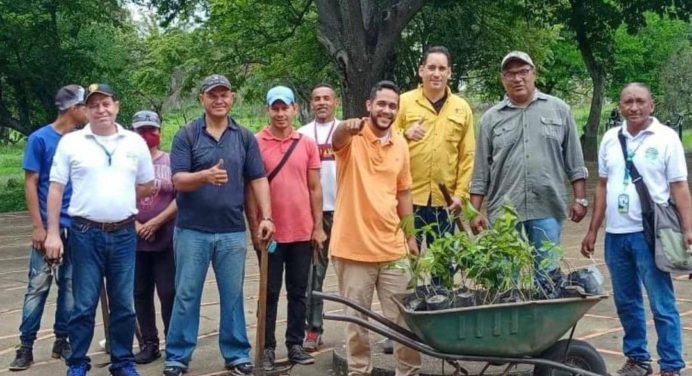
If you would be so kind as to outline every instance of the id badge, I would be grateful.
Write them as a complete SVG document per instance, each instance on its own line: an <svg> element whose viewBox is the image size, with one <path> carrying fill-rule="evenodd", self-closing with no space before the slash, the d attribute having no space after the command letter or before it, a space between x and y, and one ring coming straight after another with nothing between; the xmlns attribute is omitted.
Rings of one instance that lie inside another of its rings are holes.
<svg viewBox="0 0 692 376"><path fill-rule="evenodd" d="M628 194L624 193L623 193L619 195L618 196L618 212L621 213L628 213L629 207L629 198Z"/></svg>

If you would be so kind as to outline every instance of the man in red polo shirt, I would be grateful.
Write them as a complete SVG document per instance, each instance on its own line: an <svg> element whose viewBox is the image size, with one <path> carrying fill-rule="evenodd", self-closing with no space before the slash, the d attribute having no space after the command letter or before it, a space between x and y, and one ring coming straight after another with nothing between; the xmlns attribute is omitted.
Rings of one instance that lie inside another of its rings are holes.
<svg viewBox="0 0 692 376"><path fill-rule="evenodd" d="M292 121L297 111L293 91L285 86L276 86L267 92L267 111L271 124L256 135L267 176L270 182L271 200L276 230L274 237L277 243L276 250L268 255L269 270L268 275L264 362L263 367L270 370L273 366L276 346L275 331L278 302L284 268L288 303L285 342L290 362L300 364L314 364L314 358L303 349L306 318L306 292L314 247L321 248L326 238L322 223L322 193L320 179L320 160L317 145L308 137L303 137L292 127ZM248 220L254 233L256 227L255 211L248 209Z"/></svg>

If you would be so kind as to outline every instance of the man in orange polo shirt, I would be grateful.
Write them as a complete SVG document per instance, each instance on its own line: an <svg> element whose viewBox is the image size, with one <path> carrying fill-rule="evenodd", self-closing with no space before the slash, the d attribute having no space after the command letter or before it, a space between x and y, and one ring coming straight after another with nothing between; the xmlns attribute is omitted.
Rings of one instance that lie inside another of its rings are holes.
<svg viewBox="0 0 692 376"><path fill-rule="evenodd" d="M418 249L414 236L407 237L399 227L401 220L412 215L411 179L408 146L402 136L391 133L391 126L398 112L399 89L393 82L381 81L374 86L366 105L370 116L365 119L351 119L340 124L334 132L332 141L337 163L337 196L331 244L331 255L338 279L340 294L369 309L372 303L373 291L377 290L384 316L400 325L405 326L403 319L392 301L392 295L406 292L410 276L400 268L393 268L392 263L406 257L409 252L417 255ZM347 359L350 376L370 375L372 368L368 331L354 324L347 324ZM397 359L396 376L419 375L421 359L418 352L397 343L393 348ZM348 312L356 316L363 316L355 312Z"/></svg>
<svg viewBox="0 0 692 376"><path fill-rule="evenodd" d="M306 293L309 271L312 263L313 247L321 248L326 237L322 223L322 193L320 179L320 159L316 143L310 137L303 137L292 127L292 121L297 111L293 91L286 86L275 86L267 92L267 111L271 124L256 135L263 162L270 185L272 211L276 229L273 237L277 243L276 250L268 255L267 313L266 318L264 360L263 367L267 370L273 368L276 344L275 331L279 296L285 267L285 277L288 302L285 341L290 362L300 364L314 364L314 358L303 349L306 320ZM248 210L248 217L253 233L257 227L256 210ZM259 238L253 235L253 240Z"/></svg>

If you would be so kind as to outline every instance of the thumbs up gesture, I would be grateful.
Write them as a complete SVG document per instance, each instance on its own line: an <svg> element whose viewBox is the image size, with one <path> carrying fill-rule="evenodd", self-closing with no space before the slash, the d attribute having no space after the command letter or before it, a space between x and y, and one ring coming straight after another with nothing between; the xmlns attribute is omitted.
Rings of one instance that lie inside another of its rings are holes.
<svg viewBox="0 0 692 376"><path fill-rule="evenodd" d="M228 176L227 172L224 167L224 159L220 159L215 165L210 168L206 170L206 180L208 184L219 186L228 182Z"/></svg>

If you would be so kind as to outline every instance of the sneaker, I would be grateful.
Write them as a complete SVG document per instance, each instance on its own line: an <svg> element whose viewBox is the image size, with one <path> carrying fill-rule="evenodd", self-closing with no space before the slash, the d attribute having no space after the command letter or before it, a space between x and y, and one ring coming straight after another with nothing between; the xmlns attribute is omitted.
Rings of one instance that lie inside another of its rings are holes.
<svg viewBox="0 0 692 376"><path fill-rule="evenodd" d="M86 376L88 369L89 371L91 367L88 363L84 363L79 365L69 366L69 367L66 374L68 376Z"/></svg>
<svg viewBox="0 0 692 376"><path fill-rule="evenodd" d="M301 345L295 344L289 347L288 352L288 358L291 363L304 365L313 364L315 361L314 357L305 351L305 349Z"/></svg>
<svg viewBox="0 0 692 376"><path fill-rule="evenodd" d="M667 369L665 370L661 370L660 375L661 376L680 376L680 370L677 370Z"/></svg>
<svg viewBox="0 0 692 376"><path fill-rule="evenodd" d="M629 358L628 358L625 363L615 374L615 376L645 376L650 375L654 372L649 362L642 362Z"/></svg>
<svg viewBox="0 0 692 376"><path fill-rule="evenodd" d="M146 342L142 347L139 352L134 357L134 361L138 364L148 364L161 357L161 354L159 350L159 346L157 342Z"/></svg>
<svg viewBox="0 0 692 376"><path fill-rule="evenodd" d="M33 362L32 348L21 346L16 352L16 356L9 366L9 370L14 371L20 371L25 370L29 368Z"/></svg>
<svg viewBox="0 0 692 376"><path fill-rule="evenodd" d="M270 370L274 367L275 359L275 350L272 348L265 348L264 351L262 366L265 371L269 371Z"/></svg>
<svg viewBox="0 0 692 376"><path fill-rule="evenodd" d="M226 369L230 371L228 375L240 376L249 375L253 375L254 370L252 363L248 362L238 364L234 365L226 365ZM266 353L267 348L264 352Z"/></svg>
<svg viewBox="0 0 692 376"><path fill-rule="evenodd" d="M163 371L163 375L166 376L179 376L182 374L187 372L187 370L181 367L177 366L166 366Z"/></svg>
<svg viewBox="0 0 692 376"><path fill-rule="evenodd" d="M384 340L380 342L382 348L382 352L385 354L389 354L389 355L393 354L394 350L393 349L393 343L391 339L387 338L384 339Z"/></svg>
<svg viewBox="0 0 692 376"><path fill-rule="evenodd" d="M306 336L303 345L304 350L308 352L313 352L317 351L322 342L321 334L317 331L311 330L306 333Z"/></svg>
<svg viewBox="0 0 692 376"><path fill-rule="evenodd" d="M56 340L54 341L51 353L51 357L55 359L61 358L66 359L71 351L71 347L66 337L56 337Z"/></svg>
<svg viewBox="0 0 692 376"><path fill-rule="evenodd" d="M140 376L134 364L130 363L120 368L113 370L110 371L111 376Z"/></svg>

